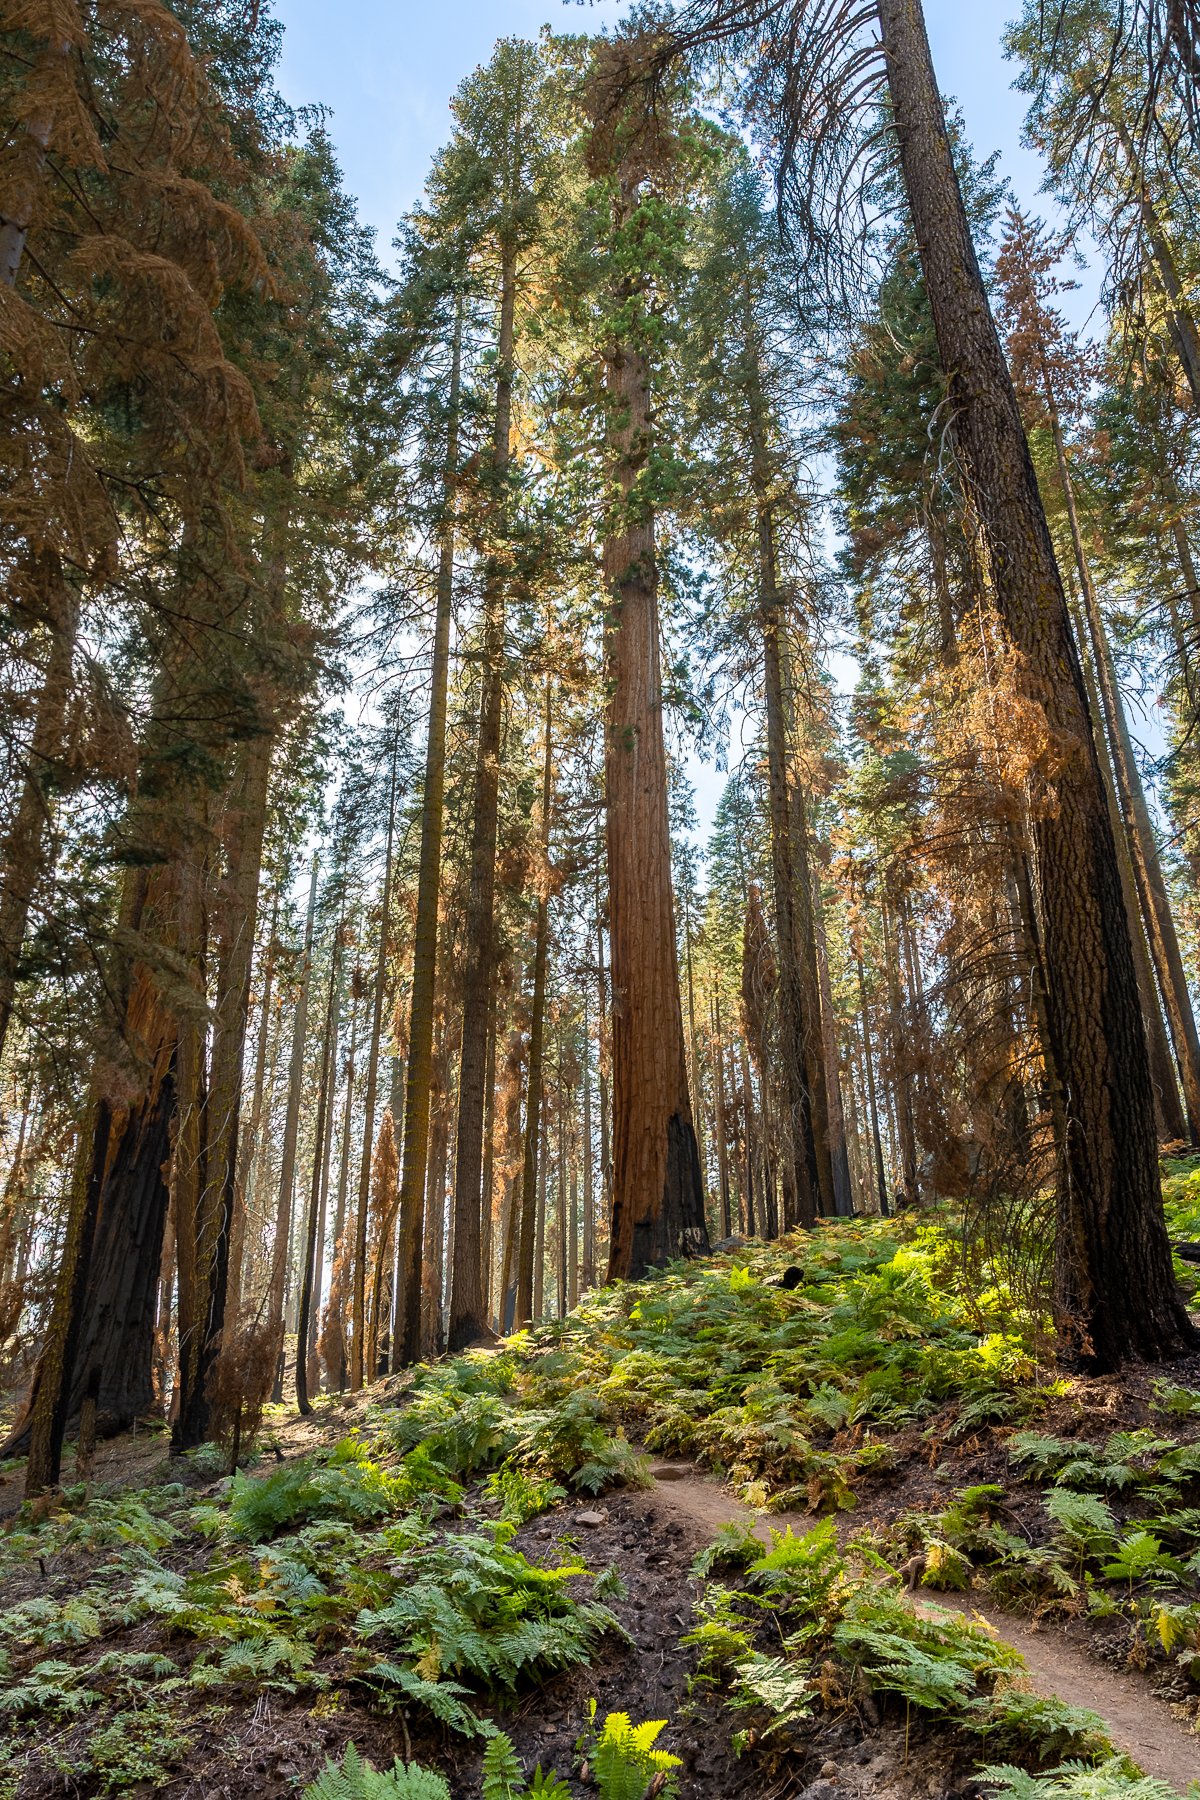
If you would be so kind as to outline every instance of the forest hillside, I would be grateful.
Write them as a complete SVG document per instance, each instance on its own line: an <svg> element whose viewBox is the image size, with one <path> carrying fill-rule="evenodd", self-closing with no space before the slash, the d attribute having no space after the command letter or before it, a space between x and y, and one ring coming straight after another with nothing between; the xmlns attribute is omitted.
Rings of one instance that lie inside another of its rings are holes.
<svg viewBox="0 0 1200 1800"><path fill-rule="evenodd" d="M1200 487L1200 3L1196 0L1015 0L994 73L1021 92L1045 215L1021 203L940 86L920 0L690 0L568 15L533 40L505 35L451 95L447 134L384 259L343 176L328 114L280 92L281 21L255 0L0 0L0 1740L0 1797L297 1794L304 1800L794 1800L1164 1800L1200 1792Z"/></svg>

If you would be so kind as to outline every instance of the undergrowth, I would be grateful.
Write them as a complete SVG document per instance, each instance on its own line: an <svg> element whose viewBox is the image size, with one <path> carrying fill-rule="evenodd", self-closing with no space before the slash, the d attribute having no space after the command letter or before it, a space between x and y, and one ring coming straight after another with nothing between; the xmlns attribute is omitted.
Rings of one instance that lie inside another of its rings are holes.
<svg viewBox="0 0 1200 1800"><path fill-rule="evenodd" d="M1149 1424L1083 1436L1062 1435L1064 1381L1044 1357L1045 1320L1024 1315L997 1270L984 1293L964 1294L962 1247L944 1224L924 1220L826 1226L790 1246L757 1247L593 1294L568 1318L399 1377L357 1413L358 1428L329 1449L195 1489L219 1465L205 1452L171 1466L171 1478L137 1493L66 1489L47 1517L24 1510L0 1543L0 1577L39 1571L0 1619L0 1797L15 1791L32 1753L81 1794L167 1786L199 1729L270 1699L332 1718L347 1705L479 1742L495 1800L562 1794L552 1785L574 1777L521 1771L491 1715L623 1638L608 1601L622 1597L617 1572L594 1574L571 1548L544 1566L513 1542L520 1528L568 1499L646 1480L646 1452L687 1456L723 1475L751 1505L829 1514L808 1537L777 1536L768 1552L736 1527L721 1532L701 1562L705 1598L687 1639L699 1680L727 1687L739 1746L757 1756L786 1756L830 1710L893 1705L958 1734L966 1766L986 1762L1017 1800L1042 1795L1108 1795L1104 1736L1097 1720L1029 1694L1011 1653L980 1627L906 1603L896 1569L927 1588L962 1588L985 1579L1003 1601L1122 1620L1144 1660L1168 1661L1191 1692L1200 1679L1200 1394L1178 1380L1157 1383ZM977 1446L993 1445L999 1479L969 1487L844 1549L838 1539L866 1493ZM357 1769L349 1759L322 1779L355 1779L362 1794L439 1794L437 1772ZM1173 1236L1200 1235L1200 1175L1181 1165L1166 1184ZM607 1725L580 1740L576 1757L599 1782ZM650 1738L642 1789L673 1774Z"/></svg>

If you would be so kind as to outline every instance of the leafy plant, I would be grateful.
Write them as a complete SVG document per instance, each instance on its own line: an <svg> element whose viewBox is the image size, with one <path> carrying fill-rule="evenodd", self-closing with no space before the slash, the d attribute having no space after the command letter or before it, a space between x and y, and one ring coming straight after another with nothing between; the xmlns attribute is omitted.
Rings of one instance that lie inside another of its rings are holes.
<svg viewBox="0 0 1200 1800"><path fill-rule="evenodd" d="M1044 1775L1033 1775L1011 1765L992 1765L978 1771L977 1779L990 1784L992 1800L1179 1800L1173 1789L1164 1782L1130 1772L1123 1758L1111 1758L1097 1766L1080 1761L1069 1761Z"/></svg>
<svg viewBox="0 0 1200 1800"><path fill-rule="evenodd" d="M654 1746L666 1725L666 1720L648 1721L635 1726L626 1712L609 1713L599 1731L595 1729L596 1706L594 1700L589 1707L591 1727L586 1749L587 1766L603 1800L642 1800L648 1785L657 1775L666 1777L665 1785L657 1791L670 1794L670 1771L682 1766L681 1759Z"/></svg>
<svg viewBox="0 0 1200 1800"><path fill-rule="evenodd" d="M544 1773L539 1764L527 1785L525 1781L523 1770L511 1740L501 1731L489 1740L484 1752L482 1770L481 1800L570 1800L570 1791L565 1781L553 1773Z"/></svg>
<svg viewBox="0 0 1200 1800"><path fill-rule="evenodd" d="M450 1800L450 1789L444 1777L413 1763L404 1764L398 1758L390 1771L380 1771L360 1755L351 1742L339 1763L328 1761L318 1778L303 1790L302 1800Z"/></svg>
<svg viewBox="0 0 1200 1800"><path fill-rule="evenodd" d="M589 1573L582 1561L567 1562L555 1568L540 1568L505 1541L506 1527L497 1526L493 1538L464 1533L439 1543L420 1543L410 1553L386 1605L362 1611L356 1626L363 1639L385 1638L395 1653L368 1668L367 1675L399 1683L413 1698L430 1700L430 1689L444 1688L443 1675L465 1676L487 1688L512 1693L522 1680L588 1661L604 1632L623 1633L614 1615L602 1603L573 1599L567 1585ZM462 1730L461 1709L455 1705L446 1721Z"/></svg>
<svg viewBox="0 0 1200 1800"><path fill-rule="evenodd" d="M488 1477L483 1488L486 1499L500 1501L501 1517L519 1526L550 1509L566 1497L566 1490L555 1481L527 1474L518 1467L506 1465Z"/></svg>

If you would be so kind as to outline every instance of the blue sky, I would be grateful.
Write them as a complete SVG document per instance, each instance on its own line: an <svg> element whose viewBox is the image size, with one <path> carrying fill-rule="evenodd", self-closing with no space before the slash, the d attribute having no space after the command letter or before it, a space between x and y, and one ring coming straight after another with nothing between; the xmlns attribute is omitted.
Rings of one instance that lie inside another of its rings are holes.
<svg viewBox="0 0 1200 1800"><path fill-rule="evenodd" d="M397 220L420 192L431 156L449 132L448 98L462 77L488 56L497 35L534 34L546 22L558 31L587 29L618 18L621 7L611 2L590 8L561 4L561 0L277 0L276 11L286 28L282 69L282 90L293 104L321 102L332 108L331 127L349 190L357 197L363 219L376 228L381 251L387 253ZM1020 0L925 0L935 62L943 91L960 100L973 146L981 157L999 148L1004 169L1023 204L1046 208L1037 196L1042 174L1036 158L1019 145L1023 100L1010 89L1012 70L1002 59L999 43L1004 26L1019 9Z"/></svg>

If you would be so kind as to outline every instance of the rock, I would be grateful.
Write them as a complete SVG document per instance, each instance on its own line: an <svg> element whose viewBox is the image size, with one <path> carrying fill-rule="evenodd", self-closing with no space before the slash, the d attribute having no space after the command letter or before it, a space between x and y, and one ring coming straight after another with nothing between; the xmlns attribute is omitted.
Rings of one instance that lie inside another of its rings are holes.
<svg viewBox="0 0 1200 1800"><path fill-rule="evenodd" d="M593 1529L601 1526L606 1522L607 1514L591 1510L576 1514L574 1522L578 1525Z"/></svg>
<svg viewBox="0 0 1200 1800"><path fill-rule="evenodd" d="M660 1482L673 1482L686 1480L695 1474L694 1464L657 1463L652 1465L649 1472L653 1479Z"/></svg>
<svg viewBox="0 0 1200 1800"><path fill-rule="evenodd" d="M839 1766L835 1761L827 1760L822 1766L820 1770L820 1776L827 1779L836 1779L840 1772Z"/></svg>

